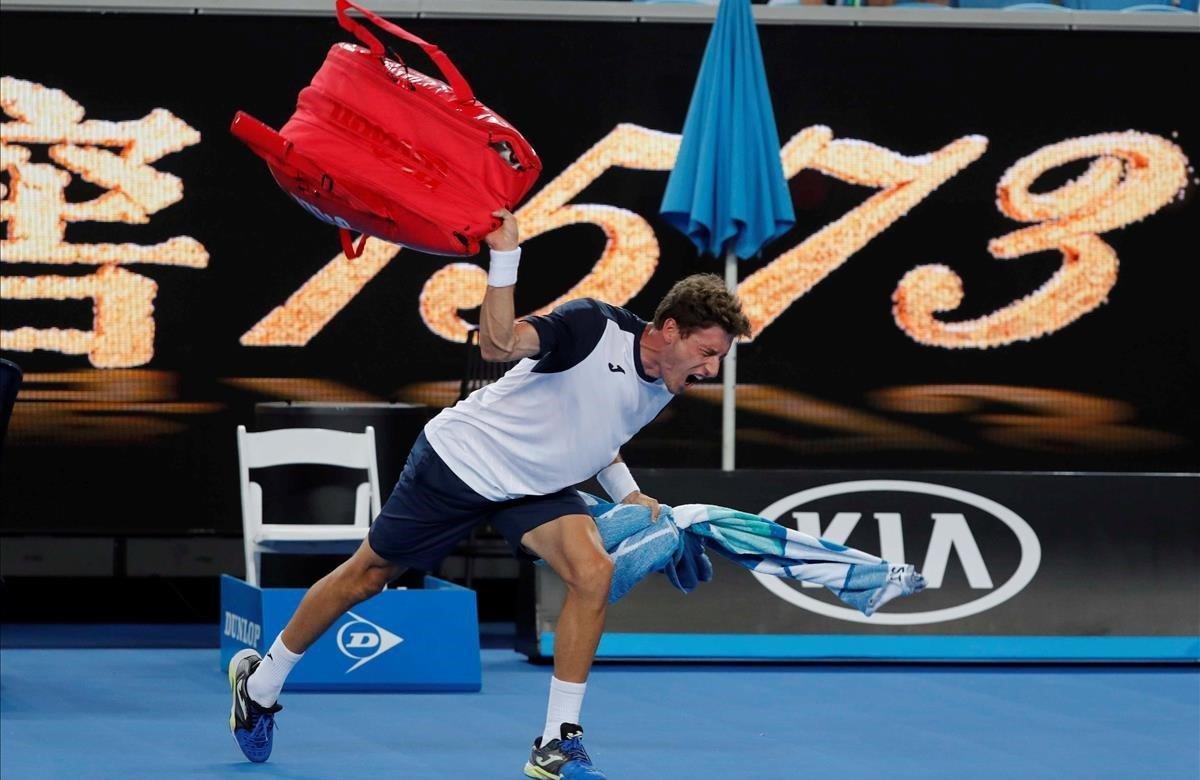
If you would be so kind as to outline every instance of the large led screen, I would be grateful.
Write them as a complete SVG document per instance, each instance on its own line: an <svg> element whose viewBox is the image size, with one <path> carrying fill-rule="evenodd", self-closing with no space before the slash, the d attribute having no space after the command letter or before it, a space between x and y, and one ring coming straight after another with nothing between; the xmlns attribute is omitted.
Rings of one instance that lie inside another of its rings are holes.
<svg viewBox="0 0 1200 780"><path fill-rule="evenodd" d="M1200 328L1197 324L1197 122L1180 75L1190 72L1195 37L1185 33L781 26L759 27L797 226L760 255L740 262L740 291L754 328L738 355L737 464L757 468L929 468L1194 472L1200 464ZM0 26L3 256L0 272L0 352L26 371L2 461L4 528L238 529L235 425L254 423L254 404L265 401L454 403L467 360L464 339L486 285L485 258L439 258L371 240L360 258L343 257L336 232L293 203L227 128L239 108L279 128L330 45L347 38L330 17L4 13ZM721 259L700 256L657 216L708 31L704 24L409 19L403 23L450 54L482 100L517 126L539 151L545 172L518 212L526 248L516 295L520 314L542 312L572 297L595 296L649 318L665 289L689 272L723 272ZM633 467L716 467L720 461L720 383L676 400L623 451ZM417 49L395 42L411 67L433 72Z"/></svg>

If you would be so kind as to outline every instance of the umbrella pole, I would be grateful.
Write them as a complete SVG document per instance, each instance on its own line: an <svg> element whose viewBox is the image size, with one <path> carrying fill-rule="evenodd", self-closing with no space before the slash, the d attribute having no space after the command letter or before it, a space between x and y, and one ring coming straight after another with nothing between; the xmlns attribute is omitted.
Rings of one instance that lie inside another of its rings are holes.
<svg viewBox="0 0 1200 780"><path fill-rule="evenodd" d="M722 404L722 471L732 471L735 467L734 449L735 439L736 377L737 347L737 339L735 338L724 361ZM725 254L725 277L727 288L730 292L736 293L738 284L737 257L732 248L728 248Z"/></svg>

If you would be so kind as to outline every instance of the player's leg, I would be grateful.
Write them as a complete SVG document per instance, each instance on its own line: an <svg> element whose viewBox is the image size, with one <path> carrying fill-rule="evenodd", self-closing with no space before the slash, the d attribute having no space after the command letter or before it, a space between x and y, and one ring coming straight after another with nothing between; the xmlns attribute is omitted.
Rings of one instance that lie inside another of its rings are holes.
<svg viewBox="0 0 1200 780"><path fill-rule="evenodd" d="M275 703L287 675L303 653L347 610L379 593L404 572L406 567L387 561L372 550L367 539L352 556L308 589L295 612L247 684L249 694L259 705L269 707Z"/></svg>
<svg viewBox="0 0 1200 780"><path fill-rule="evenodd" d="M566 598L555 629L555 676L561 680L576 683L586 682L604 624L613 567L611 559L605 551L591 515L567 515L537 527L525 534L522 543L551 567L563 581L567 588Z"/></svg>
<svg viewBox="0 0 1200 780"><path fill-rule="evenodd" d="M347 610L378 593L403 572L405 567L390 562L377 555L366 539L352 556L310 588L281 634L277 637L265 657L260 657L257 651L249 648L241 651L231 660L228 673L232 696L230 729L246 757L255 762L267 761L273 746L274 716L281 708L276 702L287 676L309 646Z"/></svg>
<svg viewBox="0 0 1200 780"><path fill-rule="evenodd" d="M549 780L556 778L604 778L592 764L582 744L582 730L578 724L587 679L603 629L610 588L613 565L601 542L592 516L572 513L532 529L521 538L522 544L548 563L566 584L567 592L555 631L555 660L546 720L542 736L536 741L525 771L527 776Z"/></svg>
<svg viewBox="0 0 1200 780"><path fill-rule="evenodd" d="M364 540L353 556L344 562L310 588L281 634L284 643L293 653L304 653L340 615L350 608L379 593L404 572L406 567L387 561L372 550L368 540Z"/></svg>
<svg viewBox="0 0 1200 780"><path fill-rule="evenodd" d="M467 534L489 502L466 488L435 454L422 434L413 446L394 491L371 526L371 531L354 555L311 587L265 657L250 649L239 652L230 663L229 678L233 694L230 727L244 754L254 762L265 761L271 752L275 714L280 709L276 700L287 676L306 650L347 610L380 592L408 567L434 571L443 557Z"/></svg>

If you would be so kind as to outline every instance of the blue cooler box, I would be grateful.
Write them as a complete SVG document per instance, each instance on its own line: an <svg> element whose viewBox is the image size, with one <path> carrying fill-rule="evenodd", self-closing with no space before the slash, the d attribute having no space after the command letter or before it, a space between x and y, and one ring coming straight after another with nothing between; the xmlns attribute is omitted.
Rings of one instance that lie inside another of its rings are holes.
<svg viewBox="0 0 1200 780"><path fill-rule="evenodd" d="M481 687L481 661L475 592L428 575L423 590L388 589L343 614L308 650L288 678L284 691L479 691ZM230 575L221 575L221 672L225 672L232 655L249 646L264 654L298 606L306 591L302 588L258 588Z"/></svg>

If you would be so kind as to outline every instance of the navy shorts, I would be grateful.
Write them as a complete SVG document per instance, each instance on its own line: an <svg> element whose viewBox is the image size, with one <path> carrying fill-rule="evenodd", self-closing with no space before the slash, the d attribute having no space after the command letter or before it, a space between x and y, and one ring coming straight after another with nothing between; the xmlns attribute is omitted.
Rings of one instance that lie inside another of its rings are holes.
<svg viewBox="0 0 1200 780"><path fill-rule="evenodd" d="M564 515L590 514L579 492L572 489L564 489L552 494L524 497L498 502L482 497L463 482L436 453L422 432L414 444L393 492L370 528L368 539L371 550L389 562L426 571L436 571L440 563L475 526L488 522L504 536L515 553L521 550L520 540L526 532Z"/></svg>

